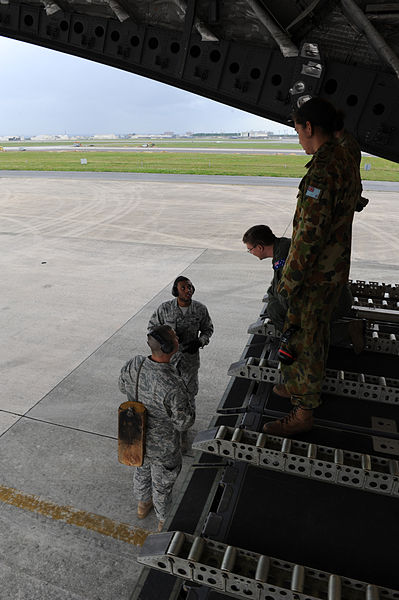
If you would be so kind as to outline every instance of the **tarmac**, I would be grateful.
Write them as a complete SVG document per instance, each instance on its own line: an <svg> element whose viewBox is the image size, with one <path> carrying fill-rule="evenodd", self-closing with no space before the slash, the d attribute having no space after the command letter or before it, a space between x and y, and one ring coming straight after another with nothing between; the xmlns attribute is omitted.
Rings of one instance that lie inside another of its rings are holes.
<svg viewBox="0 0 399 600"><path fill-rule="evenodd" d="M241 240L245 230L254 224L267 223L278 236L289 236L296 199L296 181L278 182L265 177L263 183L215 178L209 181L176 176L120 177L108 173L85 177L75 174L2 173L0 177L1 313L2 345L0 359L0 600L129 600L142 568L134 560L146 535L157 527L154 512L146 520L138 521L131 487L132 469L117 462L117 408L124 399L117 386L120 368L133 354L147 354L145 331L150 316L160 303L170 298L171 283L177 275L186 274L196 286L195 298L206 304L215 324L215 333L209 346L201 351L200 389L197 399L197 419L190 436L207 427L229 380L226 369L239 358L248 337L247 326L256 320L272 273L270 261L260 262L246 252ZM397 283L399 258L397 186L381 186L376 182L368 188L369 205L354 218L351 278ZM175 490L176 498L195 455L191 451L184 459L184 467Z"/></svg>

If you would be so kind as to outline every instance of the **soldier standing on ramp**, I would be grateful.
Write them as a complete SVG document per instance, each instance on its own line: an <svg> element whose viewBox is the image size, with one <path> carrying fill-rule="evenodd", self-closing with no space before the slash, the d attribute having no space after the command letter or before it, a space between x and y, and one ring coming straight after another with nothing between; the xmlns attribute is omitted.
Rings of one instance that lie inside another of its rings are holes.
<svg viewBox="0 0 399 600"><path fill-rule="evenodd" d="M176 298L161 304L151 317L148 326L148 331L159 325L168 325L175 330L179 340L179 352L173 356L172 361L187 386L193 404L198 391L198 374L200 363L199 349L208 344L214 330L211 318L205 305L192 299L195 289L188 277L178 276L174 282L172 289L172 295ZM187 451L187 431L182 433L182 450Z"/></svg>
<svg viewBox="0 0 399 600"><path fill-rule="evenodd" d="M277 291L287 299L288 307L282 339L286 346L280 348L286 356L294 360L281 366L284 384L274 391L280 395L291 398L293 409L284 419L265 424L264 431L269 434L287 436L307 431L313 426L313 411L320 403L321 386L324 375L329 345L331 315L349 275L353 216L361 194L361 186L358 159L335 138L336 132L343 130L343 114L326 101L319 98L313 98L302 104L295 112L293 116L300 143L307 154L313 154L312 160L306 165L308 171L300 183L293 225L292 242Z"/></svg>
<svg viewBox="0 0 399 600"><path fill-rule="evenodd" d="M180 432L184 431L192 425L195 419L195 407L184 383L170 363L171 358L178 351L178 339L174 330L167 326L158 326L147 334L147 342L153 353L148 358L140 355L134 357L123 366L119 379L119 387L121 392L143 403L147 410L147 418L144 465L135 468L133 484L134 494L138 501L137 515L140 519L146 517L153 506L159 522L158 531L161 531L171 499L172 488L181 469L182 459L180 448ZM136 399L136 389L137 377L138 381Z"/></svg>

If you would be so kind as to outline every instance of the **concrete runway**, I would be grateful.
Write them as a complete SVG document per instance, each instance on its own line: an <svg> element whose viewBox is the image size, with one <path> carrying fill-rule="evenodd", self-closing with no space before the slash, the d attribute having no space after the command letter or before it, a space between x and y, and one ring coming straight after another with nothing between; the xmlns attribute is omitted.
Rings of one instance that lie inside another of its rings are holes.
<svg viewBox="0 0 399 600"><path fill-rule="evenodd" d="M161 153L167 152L176 153L233 154L261 154L265 155L269 154L290 155L303 155L304 151L300 148L296 149L240 148L195 147L165 147L161 146L145 147L129 147L123 146L119 147L107 146L87 146L75 147L71 145L57 146L33 146L5 147L3 151L8 152L28 151L43 152L80 152L84 153L89 152L106 152Z"/></svg>
<svg viewBox="0 0 399 600"><path fill-rule="evenodd" d="M2 269L1 324L3 344L1 350L0 445L0 600L128 600L141 570L135 561L139 545L148 531L154 530L156 522L153 512L145 521L137 521L131 490L131 470L117 462L117 407L124 399L116 386L121 365L135 353L146 353L145 330L152 311L170 296L171 281L182 272L191 278L197 289L195 297L207 305L215 323L215 334L209 346L202 351L197 419L190 436L206 428L227 384L227 367L238 359L247 340L247 325L256 320L261 307L261 300L272 274L270 261L260 262L246 252L240 238L248 226L267 222L278 235L290 235L296 194L295 183L268 182L236 181L189 179L185 176L129 177L104 174L5 174L0 179L0 236ZM394 283L399 282L398 192L369 190L370 205L355 217L351 277ZM193 457L186 456L180 486Z"/></svg>

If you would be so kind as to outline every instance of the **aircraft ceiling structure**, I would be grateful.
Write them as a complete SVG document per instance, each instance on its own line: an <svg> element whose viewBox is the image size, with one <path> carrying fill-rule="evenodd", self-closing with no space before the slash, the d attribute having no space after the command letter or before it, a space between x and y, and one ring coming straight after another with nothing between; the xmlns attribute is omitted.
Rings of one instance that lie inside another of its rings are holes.
<svg viewBox="0 0 399 600"><path fill-rule="evenodd" d="M347 128L354 133L364 151L399 162L399 2L356 0L24 0L0 0L0 35L22 40L106 64L172 85L286 125L293 108L311 96L323 96L345 111Z"/></svg>

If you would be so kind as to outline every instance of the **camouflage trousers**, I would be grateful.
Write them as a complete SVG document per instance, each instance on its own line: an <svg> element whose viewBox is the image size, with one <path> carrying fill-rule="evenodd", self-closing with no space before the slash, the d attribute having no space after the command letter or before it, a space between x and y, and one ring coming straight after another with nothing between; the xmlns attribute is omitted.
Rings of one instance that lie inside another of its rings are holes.
<svg viewBox="0 0 399 600"><path fill-rule="evenodd" d="M331 316L342 289L331 286L321 285L315 290L305 290L295 302L294 306L290 307L285 324L286 329L293 321L301 328L290 338L289 347L296 355L296 360L290 365L281 364L281 370L286 389L291 395L291 404L312 408L319 406L321 402L320 398L322 382L324 377L330 341L330 326Z"/></svg>
<svg viewBox="0 0 399 600"><path fill-rule="evenodd" d="M171 503L172 491L175 482L181 470L181 455L169 464L149 460L146 456L141 467L136 467L133 476L133 490L135 498L139 501L143 502L147 502L152 498L156 515L159 521L164 521Z"/></svg>
<svg viewBox="0 0 399 600"><path fill-rule="evenodd" d="M199 363L198 359L194 360L190 357L183 353L179 353L174 362L172 357L172 362L175 366L179 374L183 380L189 392L191 398L194 402L195 397L198 393L199 386L198 375L199 367Z"/></svg>

